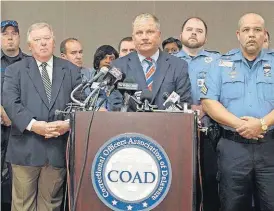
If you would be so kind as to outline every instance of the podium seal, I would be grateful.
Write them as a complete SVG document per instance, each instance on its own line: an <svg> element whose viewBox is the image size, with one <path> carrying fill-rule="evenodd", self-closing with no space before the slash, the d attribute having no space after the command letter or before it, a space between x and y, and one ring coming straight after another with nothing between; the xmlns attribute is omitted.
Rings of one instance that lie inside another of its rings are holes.
<svg viewBox="0 0 274 211"><path fill-rule="evenodd" d="M163 148L155 141L151 138L141 134L133 133L125 133L112 138L105 143L98 151L93 161L91 172L92 183L95 191L102 202L111 209L115 211L147 211L152 209L159 205L167 195L171 184L172 174L170 162L168 157Z"/></svg>

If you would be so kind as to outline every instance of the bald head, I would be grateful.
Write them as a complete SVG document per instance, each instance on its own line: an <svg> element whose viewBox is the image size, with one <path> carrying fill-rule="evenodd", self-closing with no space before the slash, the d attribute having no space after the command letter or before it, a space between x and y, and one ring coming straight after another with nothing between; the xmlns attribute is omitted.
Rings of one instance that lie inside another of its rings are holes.
<svg viewBox="0 0 274 211"><path fill-rule="evenodd" d="M238 23L238 29L239 29L247 22L249 22L253 20L253 21L257 21L260 22L263 27L265 27L265 23L263 18L261 18L263 17L255 13L248 13L244 15L240 18L240 19Z"/></svg>
<svg viewBox="0 0 274 211"><path fill-rule="evenodd" d="M241 17L238 23L237 38L238 38L243 55L248 59L253 59L257 57L262 48L266 33L264 20L260 15L253 13L248 13Z"/></svg>

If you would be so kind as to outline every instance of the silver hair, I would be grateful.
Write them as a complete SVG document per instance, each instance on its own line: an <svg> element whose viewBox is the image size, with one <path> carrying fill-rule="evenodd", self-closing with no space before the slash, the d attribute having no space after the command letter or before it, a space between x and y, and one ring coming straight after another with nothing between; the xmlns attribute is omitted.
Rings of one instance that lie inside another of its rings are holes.
<svg viewBox="0 0 274 211"><path fill-rule="evenodd" d="M28 44L30 41L30 34L33 30L47 28L50 30L53 38L54 39L53 31L52 26L47 23L43 22L39 23L36 23L31 25L28 30L27 33L27 40Z"/></svg>
<svg viewBox="0 0 274 211"><path fill-rule="evenodd" d="M155 16L149 13L143 13L135 17L134 22L133 20L132 26L134 29L135 24L140 21L143 20L153 19L154 23L155 21L156 27L160 32L160 24L159 19Z"/></svg>

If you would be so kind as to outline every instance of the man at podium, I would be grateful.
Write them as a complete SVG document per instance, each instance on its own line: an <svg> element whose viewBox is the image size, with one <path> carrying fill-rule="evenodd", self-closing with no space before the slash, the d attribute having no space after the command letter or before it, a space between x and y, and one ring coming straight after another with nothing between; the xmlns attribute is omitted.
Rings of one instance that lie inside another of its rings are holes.
<svg viewBox="0 0 274 211"><path fill-rule="evenodd" d="M164 108L163 104L164 102L163 93L167 92L169 93L176 92L180 97L180 102L192 103L191 94L191 87L188 72L188 66L185 61L170 55L160 50L161 39L160 24L158 18L153 15L144 12L136 17L132 24L133 28L132 36L136 49L136 51L114 61L112 65L122 71L126 76L126 78L132 78L138 85L140 91L148 90L151 92L152 96L150 103L158 106L159 110ZM120 93L114 92L115 97L110 97L110 101L116 97L122 100L123 98Z"/></svg>

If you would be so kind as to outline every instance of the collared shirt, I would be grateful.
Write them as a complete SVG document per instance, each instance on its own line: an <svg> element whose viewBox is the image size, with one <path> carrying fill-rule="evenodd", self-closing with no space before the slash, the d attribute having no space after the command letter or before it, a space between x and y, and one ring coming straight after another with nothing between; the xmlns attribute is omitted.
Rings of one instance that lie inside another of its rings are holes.
<svg viewBox="0 0 274 211"><path fill-rule="evenodd" d="M188 70L191 83L191 88L193 103L195 105L200 105L200 90L204 83L206 75L208 71L211 67L214 61L220 57L220 55L218 52L212 51L201 50L196 56L192 57L188 55L185 51L182 50L173 56L183 59L188 63Z"/></svg>
<svg viewBox="0 0 274 211"><path fill-rule="evenodd" d="M202 89L201 98L206 98L219 101L228 111L238 117L249 116L257 118L262 118L274 109L274 57L262 50L251 67L250 68L247 62L241 51L236 51L222 56L222 57L215 62L213 68L208 72L205 83ZM225 126L223 127L227 129L232 129Z"/></svg>
<svg viewBox="0 0 274 211"><path fill-rule="evenodd" d="M50 60L46 62L47 64L46 69L48 73L51 83L52 83L53 73L53 56L49 59ZM33 123L37 121L38 120L32 119L28 125L26 129L30 131L31 131L31 130ZM41 64L44 63L37 60L36 61L36 62L38 66L41 76L42 76L42 68Z"/></svg>
<svg viewBox="0 0 274 211"><path fill-rule="evenodd" d="M53 56L49 59L50 60L46 62L47 64L46 69L48 73L51 83L52 83L53 67ZM41 76L42 74L42 68L41 64L44 62L41 62L37 60L36 60Z"/></svg>
<svg viewBox="0 0 274 211"><path fill-rule="evenodd" d="M146 57L138 53L137 54L138 56L142 67L143 69L144 74L146 75L146 71L148 67L149 66L147 62L145 61ZM150 57L152 60L152 61L156 68L157 70L157 66L156 66L158 58L159 58L159 48L156 53Z"/></svg>

